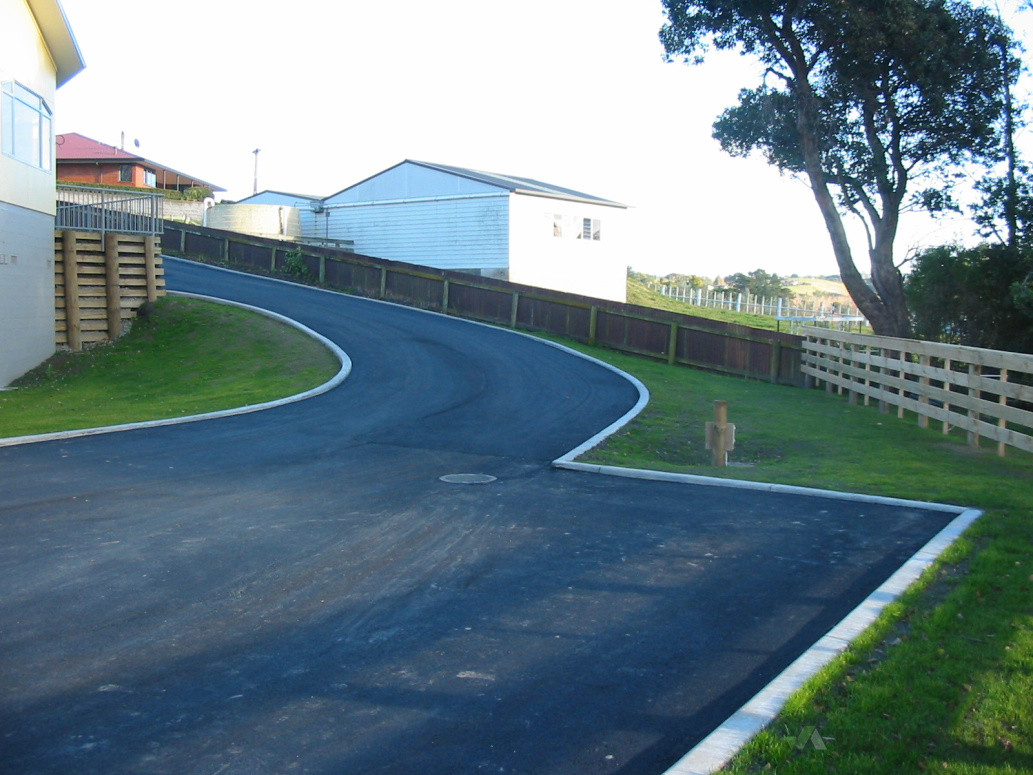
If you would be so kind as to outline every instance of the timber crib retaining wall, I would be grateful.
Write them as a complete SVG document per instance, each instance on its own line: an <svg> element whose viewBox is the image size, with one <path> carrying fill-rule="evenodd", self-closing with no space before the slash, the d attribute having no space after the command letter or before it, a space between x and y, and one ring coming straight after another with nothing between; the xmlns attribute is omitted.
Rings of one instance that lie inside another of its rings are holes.
<svg viewBox="0 0 1033 775"><path fill-rule="evenodd" d="M72 231L62 231L55 234L55 289L56 345L79 351L85 345L116 339L125 331L143 302L154 300L165 293L164 271L161 265L160 245L156 236Z"/></svg>
<svg viewBox="0 0 1033 775"><path fill-rule="evenodd" d="M437 311L456 316L530 331L543 332L615 350L709 370L790 385L802 385L801 337L682 314L527 286L479 276L397 262L326 248L164 221L164 245L167 253L212 260L247 271L278 273L302 266L307 279L337 290Z"/></svg>

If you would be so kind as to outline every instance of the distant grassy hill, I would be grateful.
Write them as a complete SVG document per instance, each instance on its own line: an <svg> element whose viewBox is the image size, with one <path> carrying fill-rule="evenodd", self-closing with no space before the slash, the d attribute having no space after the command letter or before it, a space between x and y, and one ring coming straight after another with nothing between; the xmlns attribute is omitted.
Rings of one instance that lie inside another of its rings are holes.
<svg viewBox="0 0 1033 775"><path fill-rule="evenodd" d="M832 302L853 303L842 281L838 278L818 277L805 277L801 278L790 278L786 280L795 297L812 298Z"/></svg>
<svg viewBox="0 0 1033 775"><path fill-rule="evenodd" d="M649 288L641 281L629 277L627 284L627 303L702 317L764 329L776 330L776 319L770 316L709 308L696 306L672 299Z"/></svg>
<svg viewBox="0 0 1033 775"><path fill-rule="evenodd" d="M777 330L778 326L774 317L750 313L745 313L695 306L671 298L651 289L647 285L648 281L660 279L634 273L627 280L627 299L629 303L766 329ZM844 285L837 277L793 277L785 280L792 290L794 301L809 305L840 303L855 306Z"/></svg>

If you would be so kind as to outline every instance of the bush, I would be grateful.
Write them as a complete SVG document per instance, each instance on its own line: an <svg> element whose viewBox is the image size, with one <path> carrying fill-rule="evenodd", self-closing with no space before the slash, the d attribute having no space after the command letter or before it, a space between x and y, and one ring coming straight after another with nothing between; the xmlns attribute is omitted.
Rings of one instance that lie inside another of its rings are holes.
<svg viewBox="0 0 1033 775"><path fill-rule="evenodd" d="M985 244L977 247L942 246L928 250L918 256L905 284L915 335L923 339L1010 351L1033 352L1033 253L1004 245Z"/></svg>

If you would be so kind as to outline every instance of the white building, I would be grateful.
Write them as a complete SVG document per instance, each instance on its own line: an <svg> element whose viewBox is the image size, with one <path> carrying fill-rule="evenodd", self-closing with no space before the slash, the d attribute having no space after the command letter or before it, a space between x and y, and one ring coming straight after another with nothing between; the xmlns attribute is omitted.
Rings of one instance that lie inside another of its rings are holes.
<svg viewBox="0 0 1033 775"><path fill-rule="evenodd" d="M83 60L58 0L0 0L0 387L48 358L55 350L54 259L55 240L56 182L52 109L56 89L84 68Z"/></svg>
<svg viewBox="0 0 1033 775"><path fill-rule="evenodd" d="M627 253L625 226L626 205L533 180L411 160L406 160L322 200L265 191L241 203L288 204L300 208L303 239L345 241L359 254L508 280L517 283L625 302Z"/></svg>

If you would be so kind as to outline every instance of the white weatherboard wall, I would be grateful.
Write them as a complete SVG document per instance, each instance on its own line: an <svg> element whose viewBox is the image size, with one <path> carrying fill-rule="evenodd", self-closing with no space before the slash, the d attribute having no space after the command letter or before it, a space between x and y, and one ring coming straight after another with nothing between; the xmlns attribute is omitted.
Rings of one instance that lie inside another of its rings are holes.
<svg viewBox="0 0 1033 775"><path fill-rule="evenodd" d="M353 240L355 253L449 270L480 272L484 275L504 278L507 272L508 232L507 193L415 201L327 206L325 233L304 235Z"/></svg>
<svg viewBox="0 0 1033 775"><path fill-rule="evenodd" d="M510 239L509 278L512 282L622 302L626 301L626 288L625 209L621 208L514 193L510 198ZM585 238L585 219L590 223L590 238Z"/></svg>
<svg viewBox="0 0 1033 775"><path fill-rule="evenodd" d="M505 278L508 264L509 219L507 190L481 182L411 164L401 164L325 199L325 212L310 219L303 214L303 236L353 240L356 253L444 269L479 272L485 275Z"/></svg>

